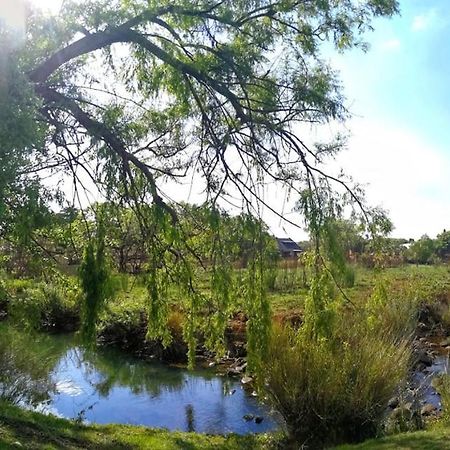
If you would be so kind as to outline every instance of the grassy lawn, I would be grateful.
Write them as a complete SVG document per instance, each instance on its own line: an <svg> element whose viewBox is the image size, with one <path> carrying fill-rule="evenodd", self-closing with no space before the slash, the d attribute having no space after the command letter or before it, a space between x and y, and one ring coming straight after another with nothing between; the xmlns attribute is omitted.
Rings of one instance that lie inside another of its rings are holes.
<svg viewBox="0 0 450 450"><path fill-rule="evenodd" d="M445 450L450 449L450 428L436 428L436 429L411 433L404 433L383 438L371 440L369 440L357 445L346 445L338 447L334 450L414 450L418 449L429 450Z"/></svg>
<svg viewBox="0 0 450 450"><path fill-rule="evenodd" d="M266 435L252 436L244 436L230 435L226 437L218 436L210 436L202 434L171 432L141 427L120 425L90 426L79 425L71 421L22 410L6 403L0 402L0 449L16 449L20 448L53 450L60 449L97 449L101 450L112 449L123 450L140 449L163 450L262 450L268 448L269 442L272 438Z"/></svg>

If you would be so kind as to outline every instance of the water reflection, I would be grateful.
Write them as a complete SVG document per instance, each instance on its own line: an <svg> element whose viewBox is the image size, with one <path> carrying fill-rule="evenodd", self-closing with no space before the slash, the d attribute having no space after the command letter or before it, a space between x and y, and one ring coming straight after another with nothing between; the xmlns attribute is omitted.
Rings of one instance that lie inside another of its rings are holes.
<svg viewBox="0 0 450 450"><path fill-rule="evenodd" d="M191 432L195 432L195 425L194 412L194 408L191 404L187 404L185 408L186 418L186 431Z"/></svg>
<svg viewBox="0 0 450 450"><path fill-rule="evenodd" d="M19 373L24 381L15 387L12 395L19 395L19 402L33 405L42 411L49 411L65 417L99 423L128 423L182 430L215 433L235 432L239 433L260 432L273 429L276 425L261 405L241 388L240 383L204 370L192 372L155 363L147 363L112 350L87 351L77 345L71 336L44 336L29 343L26 337L4 325L0 332L0 364L5 360L3 348L12 343L10 354L14 360L15 374ZM263 415L265 419L262 424L243 421L244 414ZM4 387L8 384L4 376L0 374L0 385ZM24 385L31 386L25 390Z"/></svg>
<svg viewBox="0 0 450 450"><path fill-rule="evenodd" d="M25 404L36 405L50 400L51 396L56 390L56 386L50 375L50 370L66 351L59 346L45 346L37 345L33 336L0 323L0 397L16 404Z"/></svg>

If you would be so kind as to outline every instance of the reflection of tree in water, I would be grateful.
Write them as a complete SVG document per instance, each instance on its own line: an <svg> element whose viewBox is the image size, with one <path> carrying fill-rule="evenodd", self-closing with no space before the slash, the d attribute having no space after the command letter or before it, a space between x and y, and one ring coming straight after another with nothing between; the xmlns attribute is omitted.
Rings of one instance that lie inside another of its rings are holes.
<svg viewBox="0 0 450 450"><path fill-rule="evenodd" d="M186 430L189 432L195 432L195 422L194 409L193 405L189 404L185 406L186 422Z"/></svg>
<svg viewBox="0 0 450 450"><path fill-rule="evenodd" d="M62 340L57 340L42 335L38 335L16 330L10 325L3 323L0 327L0 397L14 403L25 403L33 405L49 400L51 393L55 392L55 385L52 381L52 370L62 356L67 350L67 343Z"/></svg>
<svg viewBox="0 0 450 450"><path fill-rule="evenodd" d="M107 397L113 387L126 387L134 394L146 394L155 398L165 392L175 392L183 390L189 382L195 383L195 372L190 372L188 377L184 370L176 369L155 362L149 363L128 357L121 352L109 349L89 351L77 346L72 336L33 334L17 330L5 323L0 323L0 398L6 398L15 403L26 403L34 405L50 400L51 395L57 392L57 387L52 379L56 373L60 373L75 367L82 371L84 380L90 384L98 395ZM187 425L194 427L194 411L192 405L186 409ZM202 381L210 375L202 370L201 377ZM211 373L211 378L216 377Z"/></svg>
<svg viewBox="0 0 450 450"><path fill-rule="evenodd" d="M109 350L103 350L91 351L74 348L71 353L72 361L75 362L77 367L82 368L87 381L94 387L99 395L104 397L108 396L113 387L128 387L133 394L140 394L145 393L153 397L159 396L162 392L166 391L173 392L181 390L184 386L184 375L182 370L178 370L156 363L148 363L127 357L121 352Z"/></svg>

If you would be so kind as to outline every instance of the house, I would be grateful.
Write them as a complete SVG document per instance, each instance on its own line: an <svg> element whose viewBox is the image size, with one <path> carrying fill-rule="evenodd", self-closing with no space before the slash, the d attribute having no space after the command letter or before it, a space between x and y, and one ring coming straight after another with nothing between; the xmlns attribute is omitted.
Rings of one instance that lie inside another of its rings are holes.
<svg viewBox="0 0 450 450"><path fill-rule="evenodd" d="M303 251L296 242L295 242L290 238L276 238L278 244L278 248L282 258L293 258L299 256Z"/></svg>

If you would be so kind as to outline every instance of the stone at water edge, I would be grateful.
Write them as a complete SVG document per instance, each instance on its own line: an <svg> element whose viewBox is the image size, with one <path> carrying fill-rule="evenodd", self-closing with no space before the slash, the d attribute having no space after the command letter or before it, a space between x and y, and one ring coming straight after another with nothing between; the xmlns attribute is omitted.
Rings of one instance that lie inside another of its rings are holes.
<svg viewBox="0 0 450 450"><path fill-rule="evenodd" d="M241 379L241 383L245 385L246 384L252 383L253 382L253 378L249 376L245 376Z"/></svg>
<svg viewBox="0 0 450 450"><path fill-rule="evenodd" d="M431 366L433 362L433 360L431 356L426 352L424 351L422 351L418 353L417 357L417 361L426 365L427 366Z"/></svg>
<svg viewBox="0 0 450 450"><path fill-rule="evenodd" d="M421 408L421 415L424 416L428 416L433 414L436 413L437 409L433 404L429 403L428 403Z"/></svg>
<svg viewBox="0 0 450 450"><path fill-rule="evenodd" d="M258 424L263 423L261 422L265 419L261 416L257 416L256 418L255 416L255 423Z"/></svg>
<svg viewBox="0 0 450 450"><path fill-rule="evenodd" d="M400 403L398 397L394 397L390 399L388 403L388 407L395 409L399 404Z"/></svg>
<svg viewBox="0 0 450 450"><path fill-rule="evenodd" d="M248 422L251 421L253 421L255 417L253 414L245 414L243 417L244 420Z"/></svg>

